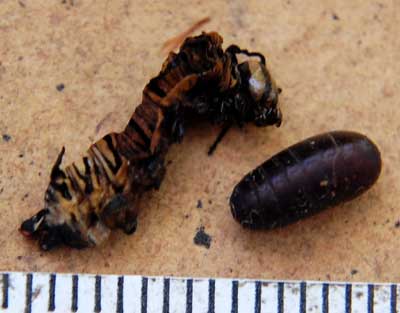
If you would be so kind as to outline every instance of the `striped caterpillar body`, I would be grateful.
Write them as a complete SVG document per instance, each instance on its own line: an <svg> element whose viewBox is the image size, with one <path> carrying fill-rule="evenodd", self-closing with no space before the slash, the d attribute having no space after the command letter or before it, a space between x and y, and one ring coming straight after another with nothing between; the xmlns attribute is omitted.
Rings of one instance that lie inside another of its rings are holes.
<svg viewBox="0 0 400 313"><path fill-rule="evenodd" d="M230 46L224 52L222 48L222 38L216 33L203 33L199 36L187 38L182 45L178 53L170 53L159 74L148 83L144 89L141 104L137 107L125 129L120 133L110 133L92 145L81 161L61 168L62 158L65 151L63 147L51 171L50 183L46 191L44 209L22 223L20 230L24 234L38 239L40 247L44 250L48 250L62 243L77 248L98 245L107 239L112 229L119 228L129 235L136 229L140 198L147 190L158 189L165 174L165 156L170 145L181 140L184 134L184 124L187 113L204 116L211 121L224 124L223 130L213 146L213 150L231 124L243 125L248 122L254 122L257 126L280 125L281 115L278 105L278 95L280 91L276 86L265 66L265 60L263 55L242 50L236 46ZM251 59L239 64L236 54L244 54L250 57L258 57L259 62Z"/></svg>
<svg viewBox="0 0 400 313"><path fill-rule="evenodd" d="M21 229L24 234L33 235L39 238L39 244L43 250L48 250L61 243L80 248L97 245L107 239L111 229L120 228L127 234L133 233L136 228L136 221L140 197L146 190L159 187L165 172L163 161L168 143L166 134L162 134L162 130L160 120L162 115L160 108L140 105L136 110L124 131L120 133L112 133L108 134L91 146L80 162L71 164L62 169L60 167L65 149L61 151L51 172L50 183L45 193L45 208L22 224Z"/></svg>

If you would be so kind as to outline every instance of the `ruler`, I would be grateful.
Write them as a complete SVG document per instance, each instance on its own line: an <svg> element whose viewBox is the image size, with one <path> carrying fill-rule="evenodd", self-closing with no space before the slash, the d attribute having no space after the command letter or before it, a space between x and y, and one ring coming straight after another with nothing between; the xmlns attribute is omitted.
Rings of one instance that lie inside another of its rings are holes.
<svg viewBox="0 0 400 313"><path fill-rule="evenodd" d="M303 313L313 312L332 313L349 313L353 312L368 313L397 313L398 284L381 284L299 281L279 281L213 278L187 278L101 275L40 273L0 272L1 281L0 298L0 312L33 313L56 312L65 313L69 312L142 313L282 313L290 312Z"/></svg>

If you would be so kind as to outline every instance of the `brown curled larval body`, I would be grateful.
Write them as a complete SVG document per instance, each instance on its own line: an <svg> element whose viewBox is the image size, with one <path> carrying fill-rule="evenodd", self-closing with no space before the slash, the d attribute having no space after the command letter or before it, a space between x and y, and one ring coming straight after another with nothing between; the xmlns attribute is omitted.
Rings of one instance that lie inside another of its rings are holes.
<svg viewBox="0 0 400 313"><path fill-rule="evenodd" d="M141 104L136 108L125 129L119 133L110 133L92 145L81 160L62 168L63 148L51 172L50 183L45 193L44 208L36 214L22 223L20 231L27 236L37 238L42 249L48 250L60 244L64 244L77 248L98 245L107 239L112 229L119 228L128 234L133 233L136 228L141 198L146 191L159 188L165 173L165 156L170 145L181 140L184 134L185 117L188 113L205 116L209 121L220 123L225 126L235 124L240 126L248 122L252 122L259 126L274 125L280 126L281 115L278 105L278 95L280 91L276 86L266 67L264 56L260 53L243 50L236 46L230 46L224 51L222 47L222 37L212 32L188 38L183 43L178 53L171 52L162 66L160 73L145 86ZM239 64L237 54L244 54L249 59ZM219 136L217 142L223 137Z"/></svg>

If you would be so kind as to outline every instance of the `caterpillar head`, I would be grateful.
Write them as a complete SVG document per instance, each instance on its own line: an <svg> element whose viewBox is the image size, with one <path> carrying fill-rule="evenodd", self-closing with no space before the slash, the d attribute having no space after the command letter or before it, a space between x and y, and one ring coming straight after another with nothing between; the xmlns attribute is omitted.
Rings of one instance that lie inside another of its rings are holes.
<svg viewBox="0 0 400 313"><path fill-rule="evenodd" d="M67 178L65 173L60 167L65 149L63 147L52 169L50 183L45 193L44 208L36 214L22 223L20 227L21 233L27 237L33 238L38 240L41 249L45 250L49 250L61 244L65 244L73 247L80 248L86 247L88 243L84 237L80 227L76 220L67 219L64 213L66 207L72 203L67 198L71 198L66 183Z"/></svg>
<svg viewBox="0 0 400 313"><path fill-rule="evenodd" d="M246 96L245 104L242 110L245 117L246 121L252 121L257 126L275 125L279 127L282 119L282 115L278 105L279 95L281 93L281 89L277 87L275 82L271 76L265 64L262 60L258 61L254 60L248 60L238 65L238 69L240 80L240 87Z"/></svg>

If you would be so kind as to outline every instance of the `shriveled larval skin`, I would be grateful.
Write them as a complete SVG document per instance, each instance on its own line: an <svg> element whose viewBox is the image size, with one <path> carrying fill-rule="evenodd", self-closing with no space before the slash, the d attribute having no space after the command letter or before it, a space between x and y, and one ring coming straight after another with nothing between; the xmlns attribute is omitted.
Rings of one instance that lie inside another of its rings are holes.
<svg viewBox="0 0 400 313"><path fill-rule="evenodd" d="M376 145L367 137L359 133L348 131L334 131L312 137L298 143L282 151L265 162L244 177L235 187L230 199L231 210L235 219L244 227L258 229L270 229L287 225L328 208L355 198L369 189L376 181L380 174L382 165L380 153Z"/></svg>
<svg viewBox="0 0 400 313"><path fill-rule="evenodd" d="M61 150L51 172L49 185L45 193L43 208L31 217L23 221L20 227L21 233L29 238L37 239L42 250L50 250L62 244L77 248L100 245L108 239L112 230L120 229L127 234L132 234L136 230L141 198L146 192L160 187L166 173L165 158L170 146L181 141L185 133L185 126L191 125L186 116L192 116L194 121L204 119L222 126L222 131L208 151L211 155L231 125L241 126L251 122L258 126L280 125L282 116L278 103L280 90L271 76L267 68L264 55L231 45L224 50L222 46L223 39L217 32L211 32L186 38L177 53L171 52L163 64L160 73L145 86L141 103L136 108L124 130L120 132L112 132L92 144L81 160L64 167L62 161L65 149ZM245 60L239 62L238 55L246 56Z"/></svg>

